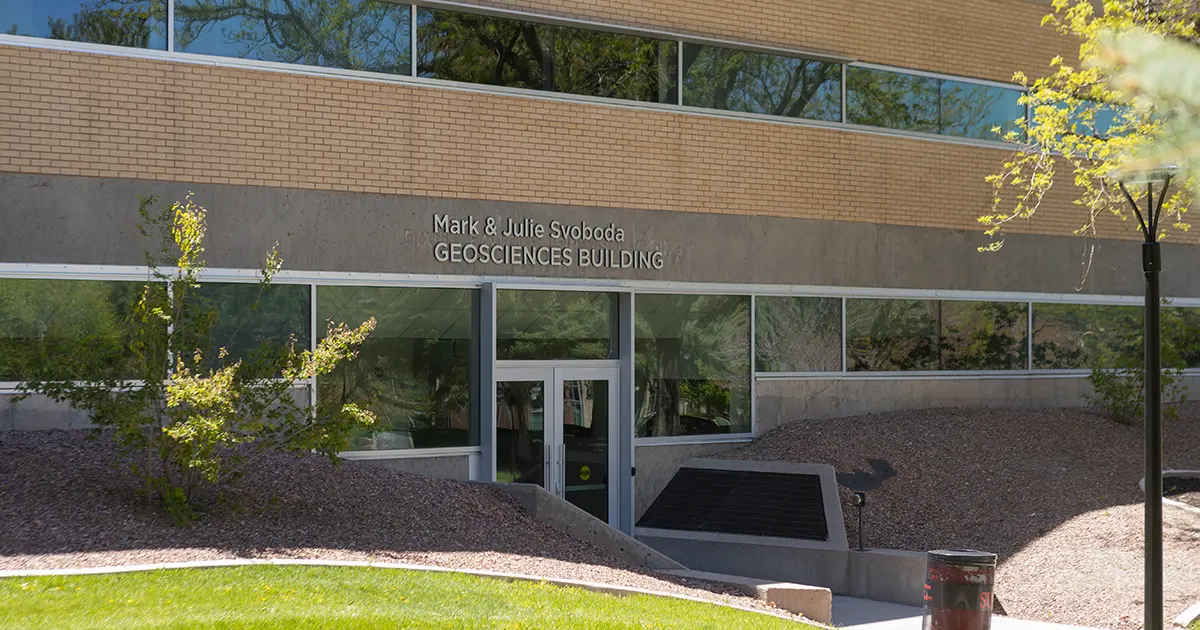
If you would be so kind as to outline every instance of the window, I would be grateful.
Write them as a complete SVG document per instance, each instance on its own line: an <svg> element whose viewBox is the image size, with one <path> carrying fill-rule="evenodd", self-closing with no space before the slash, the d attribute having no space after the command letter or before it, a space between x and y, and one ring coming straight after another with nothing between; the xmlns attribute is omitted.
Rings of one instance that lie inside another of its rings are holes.
<svg viewBox="0 0 1200 630"><path fill-rule="evenodd" d="M1142 307L1133 306L1034 303L1034 323L1033 368L1038 369L1077 369L1131 367L1141 364L1142 344Z"/></svg>
<svg viewBox="0 0 1200 630"><path fill-rule="evenodd" d="M611 293L526 290L499 290L497 294L497 358L534 360L551 359L611 359L617 357L615 326L618 295Z"/></svg>
<svg viewBox="0 0 1200 630"><path fill-rule="evenodd" d="M421 77L650 102L676 103L677 42L618 33L544 24L422 7L418 9L418 73Z"/></svg>
<svg viewBox="0 0 1200 630"><path fill-rule="evenodd" d="M1020 90L854 66L847 68L847 123L981 139L1000 140L1009 131L1017 128L1016 121L1025 117L1025 107L1018 102L1024 92ZM992 133L994 127L1000 127L1000 134Z"/></svg>
<svg viewBox="0 0 1200 630"><path fill-rule="evenodd" d="M864 299L847 299L847 362L849 371L1000 370L1024 369L1026 365L1027 343L1026 304L963 301Z"/></svg>
<svg viewBox="0 0 1200 630"><path fill-rule="evenodd" d="M683 53L684 105L725 110L834 121L841 119L841 64L691 43L685 43Z"/></svg>
<svg viewBox="0 0 1200 630"><path fill-rule="evenodd" d="M166 50L166 0L4 0L0 5L0 33L139 48Z"/></svg>
<svg viewBox="0 0 1200 630"><path fill-rule="evenodd" d="M762 372L792 372L841 371L841 313L842 299L836 298L801 297L757 297L755 303L756 369Z"/></svg>
<svg viewBox="0 0 1200 630"><path fill-rule="evenodd" d="M1025 117L1025 107L1018 101L1024 93L1020 90L989 86L969 82L942 80L940 84L941 111L940 116L940 134L969 138L997 140L1004 138L1007 133L1018 129L1016 121ZM999 135L992 131L997 127L1001 129Z"/></svg>
<svg viewBox="0 0 1200 630"><path fill-rule="evenodd" d="M309 285L272 284L264 288L256 283L202 283L195 291L197 306L205 312L215 313L217 317L211 329L212 345L204 355L211 362L223 347L231 361L243 360L249 365L259 353L271 353L285 348L293 339L298 353L310 348L311 289Z"/></svg>
<svg viewBox="0 0 1200 630"><path fill-rule="evenodd" d="M324 330L327 321L355 326L371 317L377 318L377 327L360 348L357 358L339 366L334 372L318 379L318 400L324 405L358 404L376 413L380 424L372 431L362 431L351 436L350 450L380 450L478 445L477 422L472 416L471 394L476 378L472 360L478 308L478 292L470 289L428 288L344 287L320 286L317 293L318 325Z"/></svg>
<svg viewBox="0 0 1200 630"><path fill-rule="evenodd" d="M936 301L924 300L851 299L846 302L847 371L877 371L936 370L937 322L935 317Z"/></svg>
<svg viewBox="0 0 1200 630"><path fill-rule="evenodd" d="M1200 308L1188 307L1166 307L1161 310L1160 319L1162 326L1162 360L1164 367L1195 368L1200 367L1200 338L1197 334L1200 329Z"/></svg>
<svg viewBox="0 0 1200 630"><path fill-rule="evenodd" d="M18 381L32 379L59 380L101 378L140 378L141 374L128 355L133 328L126 321L130 307L140 295L143 287L142 283L101 281L0 279L0 381Z"/></svg>
<svg viewBox="0 0 1200 630"><path fill-rule="evenodd" d="M411 73L410 6L373 0L214 0L175 0L175 45L177 51L250 59L406 75Z"/></svg>
<svg viewBox="0 0 1200 630"><path fill-rule="evenodd" d="M742 296L637 294L634 299L636 327L635 374L636 435L640 437L680 436L694 434L745 433L751 431L749 298Z"/></svg>
<svg viewBox="0 0 1200 630"><path fill-rule="evenodd" d="M1027 303L984 302L980 301L938 301L935 318L939 324L939 336L937 350L937 370L1026 370L1028 349Z"/></svg>

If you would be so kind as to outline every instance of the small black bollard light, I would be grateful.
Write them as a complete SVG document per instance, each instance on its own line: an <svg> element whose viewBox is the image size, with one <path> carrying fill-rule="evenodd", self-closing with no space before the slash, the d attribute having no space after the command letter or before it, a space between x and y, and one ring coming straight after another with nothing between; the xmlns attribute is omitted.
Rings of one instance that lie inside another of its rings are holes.
<svg viewBox="0 0 1200 630"><path fill-rule="evenodd" d="M858 551L864 551L864 530L863 532L864 516L863 514L866 503L866 494L863 492L853 492L854 504L858 510Z"/></svg>

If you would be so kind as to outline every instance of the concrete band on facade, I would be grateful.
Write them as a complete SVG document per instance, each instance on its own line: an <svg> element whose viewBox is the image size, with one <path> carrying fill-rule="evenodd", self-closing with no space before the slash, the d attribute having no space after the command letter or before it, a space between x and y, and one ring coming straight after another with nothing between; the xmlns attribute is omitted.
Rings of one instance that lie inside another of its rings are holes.
<svg viewBox="0 0 1200 630"><path fill-rule="evenodd" d="M1074 236L1023 235L1012 237L999 253L980 253L977 248L988 241L981 233L944 229L756 216L707 214L323 191L269 187L0 173L0 196L7 230L0 234L0 262L93 265L141 265L146 241L136 232L138 199L152 194L164 202L182 199L190 191L209 211L208 262L211 267L256 269L266 251L278 240L288 270L574 279L608 279L766 285L795 285L1136 296L1141 292L1140 245L1135 241L1087 240ZM662 269L438 262L434 248L438 242L605 248L663 252ZM454 219L533 221L620 228L627 235L622 243L442 234L433 233L438 214ZM1163 292L1171 297L1200 298L1200 277L1169 271L1187 269L1198 251L1194 245L1165 244ZM1095 261L1083 276L1089 249L1095 246Z"/></svg>

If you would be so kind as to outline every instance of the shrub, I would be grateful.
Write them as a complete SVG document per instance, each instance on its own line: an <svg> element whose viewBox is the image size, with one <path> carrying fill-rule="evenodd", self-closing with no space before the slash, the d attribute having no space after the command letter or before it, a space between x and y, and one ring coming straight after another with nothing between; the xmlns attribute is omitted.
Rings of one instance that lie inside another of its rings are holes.
<svg viewBox="0 0 1200 630"><path fill-rule="evenodd" d="M1112 369L1093 368L1088 378L1094 391L1087 396L1089 408L1106 415L1119 424L1128 425L1140 425L1144 419L1144 391L1145 371L1140 366ZM1186 388L1182 382L1180 370L1167 368L1163 370L1161 380L1164 418L1178 419L1178 406L1186 401Z"/></svg>
<svg viewBox="0 0 1200 630"><path fill-rule="evenodd" d="M375 425L375 415L352 404L310 407L295 400L295 388L355 357L358 348L375 326L374 318L354 328L332 324L314 351L297 351L294 337L281 348L264 348L244 360L232 360L223 348L206 358L201 350L214 347L212 330L219 314L195 295L203 262L206 213L189 195L184 203L177 202L153 215L154 198L143 198L139 211L145 223L138 227L143 235L159 240L157 250L147 253L148 280L130 307L130 339L127 350L138 380L108 376L79 381L55 380L55 365L46 365L45 376L21 383L23 397L36 392L90 413L93 422L116 441L120 453L143 483L142 494L163 506L178 524L197 518L207 506L223 500L253 454L266 450L322 453L336 463L351 430ZM104 355L85 350L70 359L80 374L103 374ZM276 247L271 250L260 273L260 298L283 263Z"/></svg>

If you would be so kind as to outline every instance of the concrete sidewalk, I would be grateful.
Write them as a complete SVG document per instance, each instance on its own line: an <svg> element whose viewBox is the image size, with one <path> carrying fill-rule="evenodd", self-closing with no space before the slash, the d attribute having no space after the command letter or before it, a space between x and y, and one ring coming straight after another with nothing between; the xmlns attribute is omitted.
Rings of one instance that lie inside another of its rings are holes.
<svg viewBox="0 0 1200 630"><path fill-rule="evenodd" d="M832 620L835 627L857 630L920 630L922 623L923 608L843 596L834 596L832 606ZM1020 620L998 615L992 618L992 628L999 630L1081 630L1082 627L1033 621Z"/></svg>

